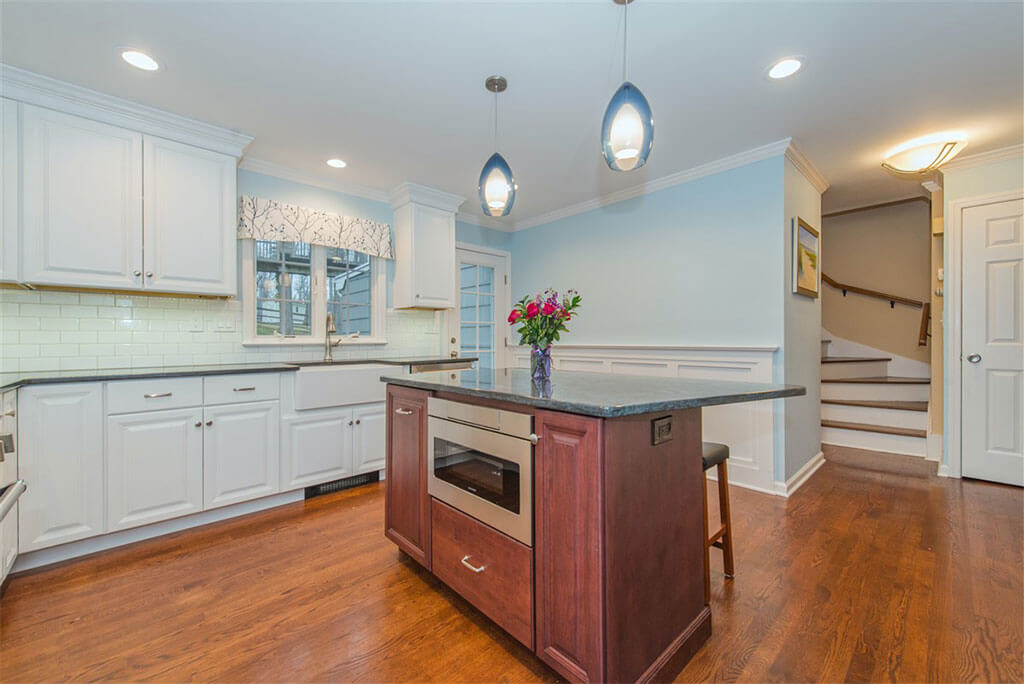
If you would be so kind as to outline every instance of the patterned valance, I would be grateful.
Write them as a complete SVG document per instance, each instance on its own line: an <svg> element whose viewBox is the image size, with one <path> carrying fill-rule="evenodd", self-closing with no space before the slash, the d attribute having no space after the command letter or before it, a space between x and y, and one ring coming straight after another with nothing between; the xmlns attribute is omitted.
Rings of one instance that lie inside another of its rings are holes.
<svg viewBox="0 0 1024 684"><path fill-rule="evenodd" d="M390 259L394 259L390 225L368 219L351 217L287 204L254 196L242 196L239 215L238 234L239 239L249 239L300 242L354 250L374 256Z"/></svg>

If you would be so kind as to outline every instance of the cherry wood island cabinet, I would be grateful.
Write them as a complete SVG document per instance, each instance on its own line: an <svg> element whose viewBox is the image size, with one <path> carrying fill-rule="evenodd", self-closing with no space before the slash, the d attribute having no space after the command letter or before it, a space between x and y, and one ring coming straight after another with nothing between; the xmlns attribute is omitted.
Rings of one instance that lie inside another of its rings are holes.
<svg viewBox="0 0 1024 684"><path fill-rule="evenodd" d="M711 614L705 600L703 473L701 463L701 406L803 395L802 387L627 377L585 373L556 373L550 388L534 388L526 371L500 369L496 371L445 372L383 378L388 384L388 441L386 499L386 536L521 642L558 673L574 682L658 681L674 677L711 634ZM533 416L533 546L527 545L428 495L431 466L427 428L430 397Z"/></svg>

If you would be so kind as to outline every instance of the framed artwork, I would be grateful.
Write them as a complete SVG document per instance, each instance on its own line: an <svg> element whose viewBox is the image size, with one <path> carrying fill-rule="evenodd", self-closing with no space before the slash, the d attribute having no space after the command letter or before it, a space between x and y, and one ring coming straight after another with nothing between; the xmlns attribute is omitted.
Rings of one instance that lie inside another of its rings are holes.
<svg viewBox="0 0 1024 684"><path fill-rule="evenodd" d="M819 232L803 219L796 217L793 221L793 266L792 270L793 278L793 292L814 298L819 297L821 277L820 254L820 239Z"/></svg>

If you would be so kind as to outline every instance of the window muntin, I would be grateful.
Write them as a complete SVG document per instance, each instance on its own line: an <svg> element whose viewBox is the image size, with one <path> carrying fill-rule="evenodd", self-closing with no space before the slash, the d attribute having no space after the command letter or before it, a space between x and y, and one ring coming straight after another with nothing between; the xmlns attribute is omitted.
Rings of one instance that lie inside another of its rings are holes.
<svg viewBox="0 0 1024 684"><path fill-rule="evenodd" d="M312 254L311 245L304 243L268 241L255 241L256 287L256 336L308 336L312 334Z"/></svg>

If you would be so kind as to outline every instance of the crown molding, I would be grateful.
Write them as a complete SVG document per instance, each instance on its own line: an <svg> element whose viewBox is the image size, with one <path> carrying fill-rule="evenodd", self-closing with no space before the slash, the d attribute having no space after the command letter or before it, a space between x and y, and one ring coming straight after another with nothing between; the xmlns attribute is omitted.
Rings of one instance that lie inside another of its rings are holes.
<svg viewBox="0 0 1024 684"><path fill-rule="evenodd" d="M0 63L0 80L3 96L24 103L48 108L207 149L239 158L253 138L245 134L153 108L110 95Z"/></svg>
<svg viewBox="0 0 1024 684"><path fill-rule="evenodd" d="M263 160L244 157L240 163L238 168L294 182L321 188L379 202L388 202L388 192L350 182L337 179L328 179L316 174L295 169L291 167Z"/></svg>
<svg viewBox="0 0 1024 684"><path fill-rule="evenodd" d="M770 158L783 155L792 143L790 138L784 139L678 172L631 187L575 204L514 223L512 230L519 231L546 224L564 218L589 211L654 192Z"/></svg>
<svg viewBox="0 0 1024 684"><path fill-rule="evenodd" d="M1009 159L1018 158L1024 156L1024 144L1017 144L1006 147L962 157L959 157L940 167L940 171L945 172L952 170L965 169Z"/></svg>
<svg viewBox="0 0 1024 684"><path fill-rule="evenodd" d="M824 176L814 165L810 160L799 148L794 141L790 140L785 152L785 156L797 169L815 188L819 193L823 193L829 188L830 184Z"/></svg>
<svg viewBox="0 0 1024 684"><path fill-rule="evenodd" d="M405 182L395 187L389 194L391 205L395 209L409 203L413 203L455 213L466 198L457 195L411 182Z"/></svg>
<svg viewBox="0 0 1024 684"><path fill-rule="evenodd" d="M494 218L486 216L463 212L456 213L456 221L471 224L498 231L509 232L514 231L514 222L504 222Z"/></svg>

